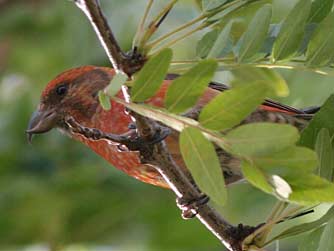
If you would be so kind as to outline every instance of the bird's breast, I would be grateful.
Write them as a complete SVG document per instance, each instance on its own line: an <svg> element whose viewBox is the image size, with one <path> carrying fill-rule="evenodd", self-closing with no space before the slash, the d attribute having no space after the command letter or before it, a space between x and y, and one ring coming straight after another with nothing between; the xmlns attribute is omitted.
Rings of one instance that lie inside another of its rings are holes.
<svg viewBox="0 0 334 251"><path fill-rule="evenodd" d="M118 147L116 143L105 140L100 140L96 141L88 139L81 135L72 135L75 139L80 141L106 160L116 168L141 181L163 187L169 187L156 169L148 165L141 164L139 153L135 151L123 151ZM84 121L82 125L92 128L97 128L105 133L122 134L129 130L129 125L132 121L130 116L125 111L125 107L118 103L111 101L111 109L107 111L102 109L102 107L98 107L94 115L90 121Z"/></svg>

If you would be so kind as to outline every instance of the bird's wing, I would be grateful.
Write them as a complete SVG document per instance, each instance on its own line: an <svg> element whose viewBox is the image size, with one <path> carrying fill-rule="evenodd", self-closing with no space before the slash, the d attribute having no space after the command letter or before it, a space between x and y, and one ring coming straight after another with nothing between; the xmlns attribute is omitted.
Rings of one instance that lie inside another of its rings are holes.
<svg viewBox="0 0 334 251"><path fill-rule="evenodd" d="M265 99L265 100L261 106L261 110L262 109L267 111L284 113L292 115L302 119L308 120L312 119L314 114L320 109L319 107L315 107L304 109L297 109L293 107L279 103L270 99ZM230 89L227 85L216 82L209 82L209 87L215 90L220 91L224 91ZM172 80L178 77L180 75L174 74L168 74L167 78L165 79Z"/></svg>
<svg viewBox="0 0 334 251"><path fill-rule="evenodd" d="M305 109L299 109L286 105L280 103L272 100L270 99L265 99L265 100L261 106L261 109L268 110L266 111L285 113L298 117L303 119L308 120L312 119L314 114L321 108L319 107L313 107ZM210 88L220 91L224 91L229 89L229 87L223 84L215 82L211 82L209 85Z"/></svg>

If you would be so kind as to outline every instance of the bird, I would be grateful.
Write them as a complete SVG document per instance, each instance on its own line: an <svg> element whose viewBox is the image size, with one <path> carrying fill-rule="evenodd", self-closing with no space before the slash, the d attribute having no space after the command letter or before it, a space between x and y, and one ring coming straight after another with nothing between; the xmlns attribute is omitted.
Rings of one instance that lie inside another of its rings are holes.
<svg viewBox="0 0 334 251"><path fill-rule="evenodd" d="M47 84L41 95L40 101L37 109L31 116L26 132L30 141L33 135L45 133L55 128L72 138L83 143L118 169L143 182L162 187L169 188L167 183L156 169L150 165L141 163L139 151L121 151L118 145L106 140L94 140L72 131L65 118L71 117L83 127L93 128L106 133L123 134L129 131L129 125L133 124L131 117L123 105L111 99L111 110L105 110L99 103L98 92L105 89L116 74L113 68L87 65L67 70L57 76ZM313 108L309 110L301 110L267 99L240 124L259 122L268 122L290 124L301 130L306 126L318 108ZM226 184L232 184L243 179L239 159L231 155L219 147L216 147ZM202 108L221 92L227 90L228 86L215 82L211 82L194 107L183 115L196 120ZM168 149L175 162L191 177L183 161L179 146L179 132L173 131L165 139ZM175 74L168 74L156 94L146 101L147 104L158 107L164 107L164 99L169 86L173 84L173 80L179 76ZM118 98L125 99L121 91L117 94Z"/></svg>

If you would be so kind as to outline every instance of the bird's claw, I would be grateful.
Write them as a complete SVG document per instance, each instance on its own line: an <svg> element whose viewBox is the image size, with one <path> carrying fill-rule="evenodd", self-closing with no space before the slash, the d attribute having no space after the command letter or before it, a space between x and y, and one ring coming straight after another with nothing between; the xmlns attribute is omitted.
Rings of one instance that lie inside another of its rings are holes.
<svg viewBox="0 0 334 251"><path fill-rule="evenodd" d="M130 124L129 122L128 129L137 129L137 127L135 123L134 122L131 122Z"/></svg>
<svg viewBox="0 0 334 251"><path fill-rule="evenodd" d="M140 151L145 150L149 147L162 141L169 135L171 131L169 128L161 126L157 128L155 135L149 140L145 139L138 135L135 124L129 124L129 131L123 134L119 135L110 133L106 133L100 130L95 128L91 128L83 126L76 121L73 117L69 117L65 119L65 122L73 133L79 134L90 140L107 140L111 142L116 145L120 151Z"/></svg>
<svg viewBox="0 0 334 251"><path fill-rule="evenodd" d="M200 197L196 198L188 199L181 197L182 198L177 198L176 202L178 206L182 211L182 215L183 219L190 219L195 217L198 213L198 209L202 206L209 202L209 198L210 199L206 194L202 194Z"/></svg>
<svg viewBox="0 0 334 251"><path fill-rule="evenodd" d="M128 150L136 151L140 151L160 142L164 140L171 132L171 131L169 128L160 126L156 131L154 136L149 139L145 139L137 134L136 137L132 138L129 138L129 142L125 145L130 149Z"/></svg>
<svg viewBox="0 0 334 251"><path fill-rule="evenodd" d="M171 132L171 130L169 128L160 126L156 131L154 136L149 140L150 141L146 140L143 142L150 145L152 145L156 144L164 140Z"/></svg>

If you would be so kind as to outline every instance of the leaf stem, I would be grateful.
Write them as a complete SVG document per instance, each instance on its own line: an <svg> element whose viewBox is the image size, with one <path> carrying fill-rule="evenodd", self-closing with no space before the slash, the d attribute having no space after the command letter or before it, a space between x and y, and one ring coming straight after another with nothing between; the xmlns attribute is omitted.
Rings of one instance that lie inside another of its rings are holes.
<svg viewBox="0 0 334 251"><path fill-rule="evenodd" d="M166 48L170 48L172 46L176 43L184 39L193 34L202 29L206 26L206 24L202 24L196 28L186 33L162 46L157 50L149 54L151 55L157 53ZM149 50L151 49L153 48L149 48Z"/></svg>
<svg viewBox="0 0 334 251"><path fill-rule="evenodd" d="M147 44L147 47L153 47L165 40L177 33L195 24L200 21L204 18L206 18L206 15L203 14L184 24L169 32L164 35L163 35L158 38Z"/></svg>
<svg viewBox="0 0 334 251"><path fill-rule="evenodd" d="M223 146L229 147L229 143L223 136L223 135L201 126L198 122L192 119L169 113L157 108L146 105L137 104L131 102L127 103L123 100L114 96L115 97L110 97L116 102L121 104L134 111L156 121L159 121L169 127L171 127L175 130L182 132L183 128L190 127L196 128L204 133L205 136L210 140L220 145L225 145ZM166 122L159 118L163 118L163 117L167 120L172 121L170 122L176 121L177 123L182 124L182 128L178 128L174 127L170 124L166 124Z"/></svg>
<svg viewBox="0 0 334 251"><path fill-rule="evenodd" d="M277 223L293 214L304 208L303 206L297 206L289 210L275 219L267 221L265 224L256 230L251 234L245 238L243 243L244 245L251 244L255 238L259 235L263 233L266 233L267 230L271 228ZM268 242L267 242L262 245L262 247L268 245L272 240Z"/></svg>
<svg viewBox="0 0 334 251"><path fill-rule="evenodd" d="M209 17L211 17L228 8L234 5L244 1L247 3L248 1L242 0L234 0L236 1L232 1L219 7L218 7L215 9L209 12L207 12L206 16ZM258 1L256 0L248 0L250 1L248 2L254 1Z"/></svg>
<svg viewBox="0 0 334 251"><path fill-rule="evenodd" d="M273 209L268 218L267 221L274 220L278 217L279 217L281 213L285 210L288 205L286 202L278 201L273 208Z"/></svg>
<svg viewBox="0 0 334 251"><path fill-rule="evenodd" d="M157 30L159 27L164 18L167 16L170 11L174 6L178 0L171 0L170 3L165 6L158 14L150 23L147 28L145 33L143 35L139 41L138 46L139 50L143 50L144 47L146 43L152 36Z"/></svg>
<svg viewBox="0 0 334 251"><path fill-rule="evenodd" d="M259 1L257 0L248 0L250 1L240 0L236 0L238 1L233 1L222 6L216 9L209 12L206 12L195 18L182 25L167 33L163 35L149 43L147 45L148 48L152 48L163 42L168 39L172 36L184 30L201 21L204 19L211 17L228 8L243 1L245 1L245 4L249 2L255 1ZM219 20L217 20L210 24L208 23L203 23L201 26L202 28L216 23Z"/></svg>
<svg viewBox="0 0 334 251"><path fill-rule="evenodd" d="M141 20L139 25L138 25L136 33L133 40L133 47L134 49L137 45L138 47L138 40L139 40L141 35L144 31L144 26L146 22L147 18L153 4L153 1L155 0L149 0L149 1L145 9L144 14Z"/></svg>
<svg viewBox="0 0 334 251"><path fill-rule="evenodd" d="M267 222L271 221L275 221L284 211L288 206L290 204L286 203L288 202L278 201L274 207L267 220ZM266 240L268 235L271 233L272 229L273 228L268 228L262 232L261 237L257 240L257 244L262 247Z"/></svg>
<svg viewBox="0 0 334 251"><path fill-rule="evenodd" d="M334 76L334 71L332 66L323 68L313 68L307 67L304 63L306 62L303 60L291 60L291 63L287 64L279 64L275 63L275 64L270 63L270 61L266 59L264 59L258 62L248 63L242 64L236 63L235 58L223 58L219 59L216 59L218 63L219 63L226 68L224 69L231 70L246 66L252 66L261 68L276 69L282 69L297 70L310 72L322 75L329 76ZM171 66L176 65L182 65L193 64L198 62L201 60L181 60L179 61L173 61L171 62Z"/></svg>

